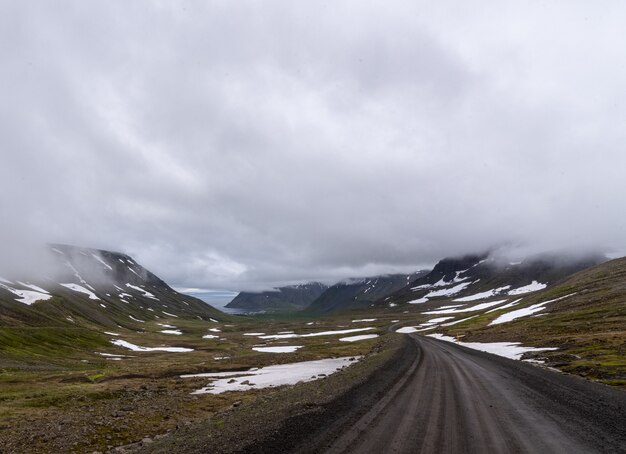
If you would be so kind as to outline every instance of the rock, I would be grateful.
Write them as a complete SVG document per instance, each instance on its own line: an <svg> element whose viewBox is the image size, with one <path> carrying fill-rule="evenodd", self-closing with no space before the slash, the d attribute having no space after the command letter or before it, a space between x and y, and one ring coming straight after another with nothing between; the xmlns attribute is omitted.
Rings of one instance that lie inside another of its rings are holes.
<svg viewBox="0 0 626 454"><path fill-rule="evenodd" d="M242 403L242 401L240 400L235 401L232 405L234 407L239 407Z"/></svg>
<svg viewBox="0 0 626 454"><path fill-rule="evenodd" d="M153 441L153 439L149 437L145 437L141 439L142 443L152 443Z"/></svg>

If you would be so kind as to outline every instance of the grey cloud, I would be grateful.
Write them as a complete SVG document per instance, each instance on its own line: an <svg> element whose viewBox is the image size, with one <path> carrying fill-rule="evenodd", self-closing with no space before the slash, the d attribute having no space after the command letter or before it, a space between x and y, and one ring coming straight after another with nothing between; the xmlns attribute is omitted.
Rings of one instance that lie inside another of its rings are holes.
<svg viewBox="0 0 626 454"><path fill-rule="evenodd" d="M491 4L487 11L481 2L385 2L319 2L307 5L290 2L125 3L68 1L61 3L8 1L0 5L1 117L0 203L3 210L1 268L33 264L32 243L61 242L125 251L172 284L200 288L249 289L311 279L330 281L358 275L413 270L447 255L479 251L504 243L530 251L565 249L624 249L626 222L622 207L626 105L626 69L619 64L626 56L620 20L626 7L615 1L605 12L585 2L554 2L547 5Z"/></svg>

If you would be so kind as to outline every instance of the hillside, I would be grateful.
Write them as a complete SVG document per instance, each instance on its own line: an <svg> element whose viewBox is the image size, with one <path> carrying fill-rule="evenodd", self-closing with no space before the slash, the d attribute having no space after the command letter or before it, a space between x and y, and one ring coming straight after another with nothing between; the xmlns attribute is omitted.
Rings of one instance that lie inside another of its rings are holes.
<svg viewBox="0 0 626 454"><path fill-rule="evenodd" d="M469 314L478 316L468 320L437 331L471 342L515 341L530 345L538 345L557 348L542 354L542 359L547 365L588 378L602 380L607 383L626 386L626 257L607 262L575 274L555 285L521 298L513 298L489 311ZM466 314L459 313L459 317L464 318Z"/></svg>
<svg viewBox="0 0 626 454"><path fill-rule="evenodd" d="M601 263L605 258L596 255L570 256L547 254L532 257L520 262L503 262L485 254L471 255L456 258L447 258L440 261L431 272L414 280L408 285L398 290L387 300L379 300L378 304L420 304L452 297L465 301L472 301L494 296L520 295L545 288L579 271Z"/></svg>
<svg viewBox="0 0 626 454"><path fill-rule="evenodd" d="M224 320L226 315L198 299L176 292L157 276L144 268L127 255L121 253L62 245L51 245L50 251L57 266L51 276L26 276L19 278L0 278L0 326L12 327L29 326L103 327L136 329L145 322L174 317L205 320L216 319Z"/></svg>
<svg viewBox="0 0 626 454"><path fill-rule="evenodd" d="M244 309L252 312L271 311L292 311L302 309L306 307L323 293L329 287L324 284L316 282L282 287L273 290L260 292L240 292L226 307L231 308Z"/></svg>
<svg viewBox="0 0 626 454"><path fill-rule="evenodd" d="M333 312L367 307L375 302L385 298L414 281L425 273L424 270L409 274L398 274L378 276L366 278L350 279L331 286L305 309L305 313L315 315L327 314Z"/></svg>

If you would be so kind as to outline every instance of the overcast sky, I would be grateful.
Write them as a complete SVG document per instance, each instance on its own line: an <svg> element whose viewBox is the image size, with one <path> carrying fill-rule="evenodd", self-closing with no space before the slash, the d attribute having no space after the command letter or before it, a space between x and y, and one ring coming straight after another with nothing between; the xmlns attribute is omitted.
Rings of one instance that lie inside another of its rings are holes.
<svg viewBox="0 0 626 454"><path fill-rule="evenodd" d="M58 242L125 251L173 285L228 290L264 288L283 283L413 270L443 257L505 244L527 251L594 247L622 251L626 244L626 3L619 1L491 1L218 1L7 1L0 1L0 202L2 210L0 241L4 266L14 265L30 244Z"/></svg>

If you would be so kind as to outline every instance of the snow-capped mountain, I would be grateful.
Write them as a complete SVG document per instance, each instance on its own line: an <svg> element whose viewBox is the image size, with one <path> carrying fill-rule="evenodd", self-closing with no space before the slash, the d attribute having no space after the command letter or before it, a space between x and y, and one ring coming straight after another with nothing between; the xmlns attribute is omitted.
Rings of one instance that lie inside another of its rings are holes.
<svg viewBox="0 0 626 454"><path fill-rule="evenodd" d="M423 271L419 271L409 274L399 274L376 276L367 278L349 279L336 284L330 287L306 308L306 312L313 314L323 314L343 310L364 307L368 306L374 302L382 299L386 297L400 289L405 287L427 272Z"/></svg>
<svg viewBox="0 0 626 454"><path fill-rule="evenodd" d="M8 326L31 325L57 325L59 321L71 324L96 324L106 326L136 327L145 321L171 317L209 319L224 318L224 314L198 299L176 292L162 280L139 264L128 255L121 253L56 244L49 247L56 267L47 275L25 276L18 278L5 276L0 279L0 325Z"/></svg>

